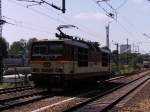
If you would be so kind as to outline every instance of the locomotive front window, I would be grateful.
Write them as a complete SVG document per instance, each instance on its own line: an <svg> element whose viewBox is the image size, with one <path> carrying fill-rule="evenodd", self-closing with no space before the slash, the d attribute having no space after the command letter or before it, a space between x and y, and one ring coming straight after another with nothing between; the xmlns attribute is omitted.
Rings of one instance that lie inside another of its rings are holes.
<svg viewBox="0 0 150 112"><path fill-rule="evenodd" d="M48 54L47 53L47 46L45 45L35 45L33 48L33 55Z"/></svg>
<svg viewBox="0 0 150 112"><path fill-rule="evenodd" d="M63 54L64 48L64 46L62 45L48 45L48 54Z"/></svg>
<svg viewBox="0 0 150 112"><path fill-rule="evenodd" d="M33 46L32 55L62 55L64 50L64 46L59 44L52 44L48 45L35 45Z"/></svg>
<svg viewBox="0 0 150 112"><path fill-rule="evenodd" d="M34 54L40 54L40 51L39 48L40 50L39 46L34 46L33 51Z"/></svg>
<svg viewBox="0 0 150 112"><path fill-rule="evenodd" d="M41 46L40 49L40 54L47 54L47 46Z"/></svg>

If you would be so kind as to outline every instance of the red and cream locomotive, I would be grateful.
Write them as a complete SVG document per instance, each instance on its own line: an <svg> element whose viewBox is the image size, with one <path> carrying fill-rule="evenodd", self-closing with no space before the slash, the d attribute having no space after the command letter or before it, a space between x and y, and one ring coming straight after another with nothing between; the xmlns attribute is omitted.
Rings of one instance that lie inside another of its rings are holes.
<svg viewBox="0 0 150 112"><path fill-rule="evenodd" d="M100 48L97 42L89 42L81 40L76 39L63 33L55 35L60 38L56 40L43 41L39 41L32 43L30 64L32 68L32 73L31 78L34 82L34 83L38 85L49 84L49 86L62 85L62 86L68 84L66 83L82 81L87 80L85 81L98 80L104 80L109 78L110 76L110 50L106 48Z"/></svg>

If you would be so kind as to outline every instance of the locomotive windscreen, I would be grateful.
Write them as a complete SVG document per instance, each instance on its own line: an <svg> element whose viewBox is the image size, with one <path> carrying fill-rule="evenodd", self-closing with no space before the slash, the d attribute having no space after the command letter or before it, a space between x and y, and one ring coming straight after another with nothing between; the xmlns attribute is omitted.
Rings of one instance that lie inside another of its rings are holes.
<svg viewBox="0 0 150 112"><path fill-rule="evenodd" d="M44 43L46 44L42 43L44 44L39 43L41 44L37 43L33 45L32 50L32 56L48 55L62 55L64 50L64 46L61 44L48 44Z"/></svg>

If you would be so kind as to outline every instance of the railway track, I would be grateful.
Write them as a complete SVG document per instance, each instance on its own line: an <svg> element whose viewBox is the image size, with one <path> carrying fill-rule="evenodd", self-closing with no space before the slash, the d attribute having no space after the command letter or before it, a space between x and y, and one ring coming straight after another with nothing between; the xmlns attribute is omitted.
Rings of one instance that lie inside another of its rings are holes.
<svg viewBox="0 0 150 112"><path fill-rule="evenodd" d="M150 78L150 76L148 75L141 77L126 84L123 84L117 87L107 91L103 93L93 97L92 98L77 104L77 105L74 106L63 111L64 112L71 112L69 111L76 112L94 112L92 111L97 112L105 112L109 110L120 101L125 97L131 93L140 86L147 82Z"/></svg>
<svg viewBox="0 0 150 112"><path fill-rule="evenodd" d="M9 88L4 89L0 89L0 95L3 94L14 92L28 90L33 89L33 87L31 86L20 86L22 87Z"/></svg>
<svg viewBox="0 0 150 112"><path fill-rule="evenodd" d="M132 77L128 78L133 80L127 81L126 77L120 77L109 80L111 82L103 85L102 83L101 88L99 88L95 89L84 92L83 91L75 95L71 94L60 94L58 95L54 93L52 96L52 94L45 91L45 92L37 94L37 93L27 96L29 95L24 96L24 98L20 97L16 98L13 97L13 100L5 101L5 103L0 103L0 107L4 110L10 108L9 111L22 112L27 112L25 111L34 112L47 112L51 111L56 112L67 112L74 111L81 112L85 112L89 111L90 112L90 110L87 110L88 106L94 105L98 103L91 104L93 103L91 102L96 102L96 101L101 99L105 97L113 94L113 92L119 91L120 89L125 87L128 88L132 85L136 85L135 87L131 88L130 92L131 92L147 80L149 79L148 73L146 72L142 74L144 75L136 75L139 77L135 78L130 78ZM110 108L112 105L111 104L107 102L108 105L101 107L102 108L105 110L110 109ZM106 101L110 101L110 99L103 99L104 102L102 104L103 106ZM114 82L118 82L116 81L120 82L122 83L111 83ZM11 108L9 107L13 107L16 106L16 108ZM117 101L113 100L116 102L119 100L117 98ZM32 106L29 105L31 105L30 102L32 102ZM21 107L19 106L18 108L18 105L22 105ZM126 95L124 94L121 98ZM125 80L125 82L122 81L123 80ZM120 81L118 81L118 80L122 80ZM106 109L103 108L106 107ZM111 103L114 104L116 103Z"/></svg>
<svg viewBox="0 0 150 112"><path fill-rule="evenodd" d="M22 88L20 91L19 87L17 92L16 88L13 94L12 90L10 95L10 91L2 95L0 95L0 109L1 111L4 110L8 109L12 107L21 105L33 102L39 100L49 97L50 97L49 91L47 90L36 90L32 88L33 89L29 88L31 89L27 88L29 89L25 88L27 89L24 88L24 91Z"/></svg>
<svg viewBox="0 0 150 112"><path fill-rule="evenodd" d="M47 112L51 111L56 112L69 112L73 111L82 112L92 112L95 106L94 105L99 104L99 102L95 102L98 101L102 101L100 100L104 101L100 103L101 105L102 106L99 106L98 112L101 111L103 112L109 109L117 102L140 86L142 84L148 80L149 80L149 75L146 74L146 75L141 76L131 81L124 84L121 84L117 86L110 89L106 89L105 91L99 91L97 90L77 96L63 100L59 102L54 103L50 105L37 109L31 112ZM113 99L108 99L111 97ZM93 104L93 107L92 109L91 107ZM120 97L115 97L118 96ZM116 80L115 78L114 80ZM126 87L126 91L125 89Z"/></svg>

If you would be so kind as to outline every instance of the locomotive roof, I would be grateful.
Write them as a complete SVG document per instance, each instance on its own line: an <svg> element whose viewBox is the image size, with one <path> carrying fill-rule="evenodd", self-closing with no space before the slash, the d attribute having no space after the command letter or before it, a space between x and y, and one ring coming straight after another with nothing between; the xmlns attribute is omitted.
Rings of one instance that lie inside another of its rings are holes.
<svg viewBox="0 0 150 112"><path fill-rule="evenodd" d="M101 47L101 48L97 46L94 46L94 44L86 42L81 40L82 41L78 40L66 39L61 39L63 40L59 39L54 39L52 40L40 40L35 42L35 43L44 42L62 42L66 44L72 45L85 48L91 48L91 46L98 50L99 51L107 53L110 53L110 50L109 49L105 47Z"/></svg>
<svg viewBox="0 0 150 112"><path fill-rule="evenodd" d="M79 46L80 47L89 48L89 46L85 43L79 41L71 40L66 40L68 41L64 41L64 43L71 45Z"/></svg>
<svg viewBox="0 0 150 112"><path fill-rule="evenodd" d="M33 43L47 42L61 42L71 45L75 45L76 46L85 48L89 48L89 47L86 43L79 41L68 39L58 40L60 39L57 39L53 40L40 40Z"/></svg>

